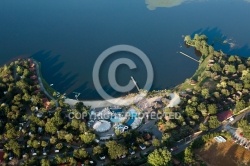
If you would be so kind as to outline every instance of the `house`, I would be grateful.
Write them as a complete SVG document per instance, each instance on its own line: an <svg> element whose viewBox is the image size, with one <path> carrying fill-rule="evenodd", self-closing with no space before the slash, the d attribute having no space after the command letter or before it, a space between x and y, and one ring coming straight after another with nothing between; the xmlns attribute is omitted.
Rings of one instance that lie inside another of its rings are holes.
<svg viewBox="0 0 250 166"><path fill-rule="evenodd" d="M34 68L35 67L35 63L31 60L29 61L30 63L30 68Z"/></svg>
<svg viewBox="0 0 250 166"><path fill-rule="evenodd" d="M186 97L191 98L189 94L184 93L180 93L179 95L184 98L188 98Z"/></svg>
<svg viewBox="0 0 250 166"><path fill-rule="evenodd" d="M34 80L37 79L37 76L35 75L33 75L29 78Z"/></svg>
<svg viewBox="0 0 250 166"><path fill-rule="evenodd" d="M210 59L209 61L210 63L214 63L214 60Z"/></svg>
<svg viewBox="0 0 250 166"><path fill-rule="evenodd" d="M94 161L90 159L88 159L83 162L78 162L77 165L78 166L93 165L96 165Z"/></svg>
<svg viewBox="0 0 250 166"><path fill-rule="evenodd" d="M172 161L173 165L177 166L181 165L181 162L175 158L172 158Z"/></svg>
<svg viewBox="0 0 250 166"><path fill-rule="evenodd" d="M152 137L149 133L145 133L143 136L144 139L147 140L147 141L152 139Z"/></svg>
<svg viewBox="0 0 250 166"><path fill-rule="evenodd" d="M233 103L235 103L235 100L229 97L228 99L227 97L228 101L229 101Z"/></svg>
<svg viewBox="0 0 250 166"><path fill-rule="evenodd" d="M217 114L217 117L220 122L221 122L228 119L233 116L233 112L230 110L226 111L225 111Z"/></svg>
<svg viewBox="0 0 250 166"><path fill-rule="evenodd" d="M47 98L43 98L42 100L43 104L46 109L49 109L50 105L50 103L48 99Z"/></svg>
<svg viewBox="0 0 250 166"><path fill-rule="evenodd" d="M219 80L221 77L222 76L218 75L214 77L215 80Z"/></svg>
<svg viewBox="0 0 250 166"><path fill-rule="evenodd" d="M239 76L236 74L231 75L234 77L235 77Z"/></svg>
<svg viewBox="0 0 250 166"><path fill-rule="evenodd" d="M37 94L42 90L37 90L33 93Z"/></svg>
<svg viewBox="0 0 250 166"><path fill-rule="evenodd" d="M241 96L242 96L242 92L238 91L237 90L237 94Z"/></svg>
<svg viewBox="0 0 250 166"><path fill-rule="evenodd" d="M197 82L194 80L190 80L189 84L190 82L190 85L196 85Z"/></svg>
<svg viewBox="0 0 250 166"><path fill-rule="evenodd" d="M36 70L35 69L34 67L30 67L29 70L30 71L32 72Z"/></svg>
<svg viewBox="0 0 250 166"><path fill-rule="evenodd" d="M36 117L40 118L44 115L43 114L42 112L38 112L36 115Z"/></svg>

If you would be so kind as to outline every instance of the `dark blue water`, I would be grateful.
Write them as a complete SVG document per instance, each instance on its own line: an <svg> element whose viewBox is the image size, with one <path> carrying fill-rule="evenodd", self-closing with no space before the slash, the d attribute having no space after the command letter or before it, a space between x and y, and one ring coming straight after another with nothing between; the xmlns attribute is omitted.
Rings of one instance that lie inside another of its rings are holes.
<svg viewBox="0 0 250 166"><path fill-rule="evenodd" d="M93 85L92 76L92 70L96 59L105 49L118 44L126 44L134 46L140 49L148 56L152 63L154 70L154 80L152 89L165 89L176 85L182 82L193 74L197 67L197 63L175 52L182 51L198 59L193 49L187 49L183 44L183 40L182 35L200 33L204 33L210 37L210 43L214 43L215 48L231 54L238 54L242 56L250 56L250 45L249 34L250 24L249 20L250 12L250 3L243 0L219 0L197 1L184 1L180 0L176 1L177 7L172 4L163 4L163 6L175 6L173 7L157 7L157 0L146 0L152 5L147 5L144 0L125 0L121 1L113 0L77 0L73 1L63 0L52 1L46 0L24 0L20 1L14 0L12 1L0 1L0 64L4 64L14 58L22 56L27 57L31 56L36 59L42 62L42 72L47 81L54 84L54 88L63 93L66 93L72 96L72 92L82 92L80 98L87 99L96 99L100 98ZM130 79L132 74L141 88L144 84L146 79L146 74L145 67L140 59L129 53L122 52L116 54L105 61L102 67L101 82L106 91L114 96L125 95L120 93L116 93L109 85L107 77L107 70L112 61L121 57L130 57L137 65L137 69L130 71L127 66L120 66L118 71L117 82L122 85L126 85ZM149 10L154 6L155 10Z"/></svg>

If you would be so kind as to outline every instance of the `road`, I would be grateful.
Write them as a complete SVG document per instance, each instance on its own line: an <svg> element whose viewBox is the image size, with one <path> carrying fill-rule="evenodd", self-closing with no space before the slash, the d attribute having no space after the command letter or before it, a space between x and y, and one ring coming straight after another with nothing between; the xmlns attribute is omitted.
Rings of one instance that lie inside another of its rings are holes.
<svg viewBox="0 0 250 166"><path fill-rule="evenodd" d="M244 108L245 111L238 115L234 117L234 121L230 122L226 122L226 123L219 126L218 128L211 130L210 131L201 133L201 134L194 137L189 141L186 142L182 144L178 144L178 143L174 146L178 146L178 150L173 153L173 154L177 154L185 150L185 148L189 146L190 144L190 143L206 134L213 132L217 132L223 129L226 129L227 126L235 123L243 118L248 114L250 113L250 109L248 106L245 110Z"/></svg>

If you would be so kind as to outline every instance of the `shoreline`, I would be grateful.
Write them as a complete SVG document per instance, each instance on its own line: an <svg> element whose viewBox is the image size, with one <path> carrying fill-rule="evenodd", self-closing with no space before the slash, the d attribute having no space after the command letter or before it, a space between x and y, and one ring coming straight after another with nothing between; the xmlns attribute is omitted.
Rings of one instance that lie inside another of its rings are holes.
<svg viewBox="0 0 250 166"><path fill-rule="evenodd" d="M78 102L83 102L85 106L90 106L91 108L104 107L116 105L121 106L126 106L134 104L140 100L144 98L146 98L149 93L154 93L153 96L162 95L159 93L166 91L170 91L170 93L175 94L176 94L181 91L189 89L192 89L196 83L194 84L190 84L190 81L195 80L198 86L201 82L202 81L198 81L198 77L205 73L204 72L208 63L210 58L211 58L212 54L209 54L204 60L203 57L200 57L199 62L200 62L198 67L191 77L187 78L181 83L177 85L172 88L158 91L152 90L145 94L137 94L134 96L128 96L136 93L131 93L127 96L123 96L105 100L106 99L94 100L80 100L69 98L65 98L64 103L71 105L69 106L73 106ZM175 102L171 102L175 97L173 96L178 96L180 95L175 95L170 97L172 98L172 99L168 106L171 107L177 103L181 102L179 98L175 98ZM196 46L191 43L189 43L184 40L188 46L196 48L194 47ZM44 79L41 84L47 83ZM52 97L54 95L50 93L49 93ZM219 52L215 51L213 51L217 53ZM48 90L46 86L45 88L47 90ZM58 92L56 91L54 90L54 92ZM41 68L38 69L41 70Z"/></svg>
<svg viewBox="0 0 250 166"><path fill-rule="evenodd" d="M69 106L74 106L77 102L81 102L85 104L83 105L90 106L92 108L106 107L115 105L124 106L128 106L136 103L141 100L147 96L147 93L141 93L131 97L120 97L104 100L106 99L100 100L78 100L67 98L66 98L64 102L67 104L71 105Z"/></svg>
<svg viewBox="0 0 250 166"><path fill-rule="evenodd" d="M159 93L162 91L166 91L173 90L178 86L182 84L182 83L170 89L166 89L157 91L153 90L148 92L142 91L138 93L131 93L128 95L114 98L110 99L94 100L78 100L70 98L66 98L65 97L64 102L72 107L78 102L82 102L85 106L88 106L92 108L96 108L112 106L116 105L117 106L129 106L135 104L141 100L147 97L148 93ZM41 65L41 63L32 58L32 60L36 63L37 67L37 76L38 74L40 84L42 88L45 93L51 100L55 101L55 102L58 107L58 98L55 98L51 93L52 91L57 93L57 91L51 87L49 87L52 90L48 91L48 88L49 84L46 81L42 76ZM179 95L175 92L173 93L170 94L170 95L172 99L169 104L168 107L172 107L178 103L180 103L180 99ZM134 96L129 96L132 95Z"/></svg>
<svg viewBox="0 0 250 166"><path fill-rule="evenodd" d="M114 98L110 99L90 100L78 100L70 98L66 98L65 97L64 102L72 107L78 102L82 102L85 106L88 106L92 108L96 108L112 106L116 105L117 106L129 106L135 104L141 100L147 97L148 93L156 93L152 96L157 96L157 93L161 93L162 92L166 93L166 91L173 91L169 93L171 98L170 102L167 107L172 107L177 104L181 103L180 97L177 93L181 90L177 87L181 86L186 83L186 80L191 78L194 76L192 76L188 78L187 77L185 81L169 89L157 90L152 90L148 92L147 93L142 91L141 93L129 93L128 95ZM32 58L32 59L38 66L37 70L39 78L40 78L39 81L43 88L45 93L51 100L55 101L55 102L58 107L58 99L60 98L54 98L53 93L51 94L52 91L56 93L59 91L57 91L51 87L49 87L49 85L46 80L42 77L41 64L41 63L36 60ZM199 67L198 67L194 74L195 74L198 69L199 71ZM133 95L134 96L129 96L129 95ZM48 88L50 89L48 92Z"/></svg>
<svg viewBox="0 0 250 166"><path fill-rule="evenodd" d="M48 92L47 87L46 88L47 84L47 83L43 78L41 72L41 64L34 59L31 60L34 62L36 70L36 74L38 78L38 83L39 81L40 88L45 94L45 95L55 102L57 108L59 105L59 104L57 100L52 96L54 95L49 93L51 92ZM44 80L46 84L44 86L44 82L43 82Z"/></svg>
<svg viewBox="0 0 250 166"><path fill-rule="evenodd" d="M83 105L89 106L92 108L96 108L112 106L116 105L117 106L129 106L135 104L144 99L146 99L147 95L147 93L142 93L132 97L120 97L111 99L103 100L82 100L68 99L70 98L65 99L64 103L71 105L69 106L73 106L78 102L82 102L85 104ZM178 92L174 92L169 94L171 98L167 107L173 107L177 105L181 102L180 96L176 93ZM157 97L156 95L155 97ZM152 98L154 98L153 96Z"/></svg>
<svg viewBox="0 0 250 166"><path fill-rule="evenodd" d="M142 91L142 92L138 94L134 93L131 93L136 95L131 96L123 96L105 100L106 99L100 100L78 100L70 98L68 98L64 99L64 103L69 104L72 108L77 102L81 102L85 104L83 105L89 106L92 108L106 107L116 105L124 106L128 106L136 103L141 100L147 96L147 93ZM46 81L42 76L41 65L42 64L34 59L32 59L36 65L37 73L39 79L39 83L42 89L47 96L56 103L57 107L59 106L57 98L55 98L51 93L52 91L57 93L57 91L51 87L49 87L52 90L48 91L48 88L49 84Z"/></svg>

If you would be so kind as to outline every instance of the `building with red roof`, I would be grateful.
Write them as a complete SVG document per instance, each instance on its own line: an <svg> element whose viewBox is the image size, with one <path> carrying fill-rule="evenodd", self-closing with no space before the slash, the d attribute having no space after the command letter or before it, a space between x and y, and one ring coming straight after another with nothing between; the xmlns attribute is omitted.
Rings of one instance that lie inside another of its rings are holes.
<svg viewBox="0 0 250 166"><path fill-rule="evenodd" d="M4 160L4 157L3 159L4 155L4 152L1 148L0 151L0 166L1 164Z"/></svg>
<svg viewBox="0 0 250 166"><path fill-rule="evenodd" d="M31 76L30 78L34 80L37 79L37 76L35 75Z"/></svg>
<svg viewBox="0 0 250 166"><path fill-rule="evenodd" d="M220 113L217 114L217 117L220 122L221 122L228 119L233 116L233 112L230 110L226 111L224 111Z"/></svg>

